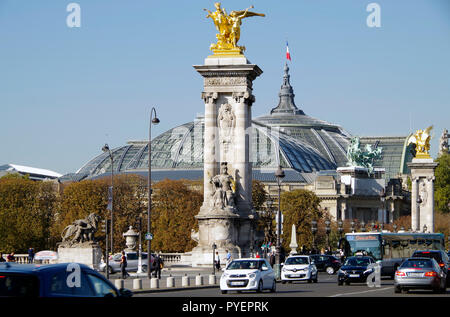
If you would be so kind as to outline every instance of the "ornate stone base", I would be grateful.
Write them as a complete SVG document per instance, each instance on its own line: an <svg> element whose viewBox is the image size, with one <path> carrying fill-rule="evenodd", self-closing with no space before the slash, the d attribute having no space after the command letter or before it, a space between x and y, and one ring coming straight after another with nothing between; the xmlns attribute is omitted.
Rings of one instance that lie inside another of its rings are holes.
<svg viewBox="0 0 450 317"><path fill-rule="evenodd" d="M102 250L99 245L95 244L90 244L88 245L82 245L71 247L58 246L58 263L72 263L72 262L84 264L98 271L102 256Z"/></svg>
<svg viewBox="0 0 450 317"><path fill-rule="evenodd" d="M227 250L231 253L234 259L245 257L249 257L252 247L252 243L254 239L254 227L253 220L250 216L244 218L235 214L231 215L196 215L199 223L199 231L196 236L198 244L192 251L191 261L193 267L212 266L213 262L213 243L217 248L215 251L219 252L221 263L224 264Z"/></svg>

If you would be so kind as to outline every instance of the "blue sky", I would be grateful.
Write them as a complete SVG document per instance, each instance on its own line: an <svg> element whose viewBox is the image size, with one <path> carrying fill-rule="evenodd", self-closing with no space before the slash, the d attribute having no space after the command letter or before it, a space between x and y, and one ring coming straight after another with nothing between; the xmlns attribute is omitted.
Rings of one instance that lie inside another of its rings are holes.
<svg viewBox="0 0 450 317"><path fill-rule="evenodd" d="M0 164L12 163L50 169L63 174L75 171L100 152L106 142L112 147L124 145L129 140L147 139L150 109L155 105L161 123L151 130L155 136L177 125L191 121L205 110L200 97L203 81L191 66L201 64L210 53L209 46L215 39L215 28L202 9L213 9L214 1L86 0L71 1L61 0L0 0ZM229 11L243 9L253 4L255 12L266 13L266 18L255 17L243 20L240 44L246 46L246 56L251 62L259 65L264 72L254 83L256 102L253 106L254 117L267 113L278 103L278 92L281 84L287 39L292 58L290 65L291 80L296 96L296 104L308 115L340 125L354 135L406 135L412 131L434 125L434 137L431 154L436 155L439 138L444 128L450 128L450 2L446 0L382 0L374 1L352 0L279 0L224 0L221 5ZM81 6L81 28L68 28L66 7L73 1ZM366 23L368 4L374 2L381 6L381 28L369 28Z"/></svg>

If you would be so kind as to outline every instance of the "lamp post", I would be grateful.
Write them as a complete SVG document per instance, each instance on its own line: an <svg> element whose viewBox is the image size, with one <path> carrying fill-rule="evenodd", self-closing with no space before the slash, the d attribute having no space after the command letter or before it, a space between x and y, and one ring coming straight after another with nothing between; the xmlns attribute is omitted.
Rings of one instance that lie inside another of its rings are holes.
<svg viewBox="0 0 450 317"><path fill-rule="evenodd" d="M382 188L380 192L380 199L382 203L382 219L381 223L385 223L386 221L386 206L385 202L386 198L386 193L384 188Z"/></svg>
<svg viewBox="0 0 450 317"><path fill-rule="evenodd" d="M361 223L361 232L365 232L366 230L365 226L366 226L365 222L363 220Z"/></svg>
<svg viewBox="0 0 450 317"><path fill-rule="evenodd" d="M147 229L147 233L150 234L151 232L151 206L152 200L151 196L152 192L151 185L151 130L152 124L157 124L161 121L157 118L156 109L152 106L150 117L149 131L148 152L148 196ZM147 240L147 249L148 253L147 258L147 268L148 278L151 279L151 236ZM154 113L154 118L153 116Z"/></svg>
<svg viewBox="0 0 450 317"><path fill-rule="evenodd" d="M313 220L311 222L311 230L313 235L312 250L313 248L312 252L313 254L317 253L316 250L315 236L317 232L317 221Z"/></svg>
<svg viewBox="0 0 450 317"><path fill-rule="evenodd" d="M327 219L325 222L326 229L327 241L327 247L330 252L331 252L331 247L329 241L329 235L331 231L330 224L332 223Z"/></svg>
<svg viewBox="0 0 450 317"><path fill-rule="evenodd" d="M217 247L217 246L214 242L212 246L213 252L213 275L215 275L215 251Z"/></svg>
<svg viewBox="0 0 450 317"><path fill-rule="evenodd" d="M342 234L344 230L343 227L343 222L344 221L340 220L338 222L338 228L339 236L340 240L342 238Z"/></svg>
<svg viewBox="0 0 450 317"><path fill-rule="evenodd" d="M272 217L273 213L272 208L273 204L273 200L269 197L266 201L267 208L267 212L265 220L265 242L266 248L265 246L264 256L267 257L268 249L269 249L269 245L272 235L272 221L273 221Z"/></svg>
<svg viewBox="0 0 450 317"><path fill-rule="evenodd" d="M142 273L142 239L141 241L142 235L142 218L140 214L137 218L136 216L136 225L138 229L139 233L139 237L138 256L138 268L137 273Z"/></svg>
<svg viewBox="0 0 450 317"><path fill-rule="evenodd" d="M108 208L110 211L110 240L111 238L110 247L111 253L115 252L114 251L113 246L113 238L114 234L113 229L113 186L114 188L113 178L114 174L113 173L113 157L109 147L107 143L102 147L102 151L106 153L107 151L111 161L111 185L109 189L108 196Z"/></svg>
<svg viewBox="0 0 450 317"><path fill-rule="evenodd" d="M280 278L281 274L280 268L281 242L281 230L282 226L281 207L281 183L282 179L286 176L281 166L279 166L275 173L275 176L277 180L278 190L278 200L277 223L277 233L276 250L275 267L276 279Z"/></svg>

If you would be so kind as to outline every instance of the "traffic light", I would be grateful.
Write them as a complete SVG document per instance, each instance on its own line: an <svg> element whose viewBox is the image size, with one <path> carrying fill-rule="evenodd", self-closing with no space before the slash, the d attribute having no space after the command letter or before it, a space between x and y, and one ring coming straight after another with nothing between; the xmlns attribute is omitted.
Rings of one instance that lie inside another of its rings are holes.
<svg viewBox="0 0 450 317"><path fill-rule="evenodd" d="M108 218L107 220L102 220L101 229L101 231L107 234L109 234L110 230L110 226L111 222Z"/></svg>

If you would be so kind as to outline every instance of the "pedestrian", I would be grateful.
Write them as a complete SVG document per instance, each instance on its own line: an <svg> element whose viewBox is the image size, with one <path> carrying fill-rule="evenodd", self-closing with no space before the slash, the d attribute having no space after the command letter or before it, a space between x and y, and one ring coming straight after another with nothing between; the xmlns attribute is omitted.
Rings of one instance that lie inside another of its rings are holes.
<svg viewBox="0 0 450 317"><path fill-rule="evenodd" d="M0 251L0 262L6 262L6 261L3 257L3 255Z"/></svg>
<svg viewBox="0 0 450 317"><path fill-rule="evenodd" d="M6 262L15 262L15 254L16 253L12 252L7 256Z"/></svg>
<svg viewBox="0 0 450 317"><path fill-rule="evenodd" d="M120 262L121 273L122 279L124 279L126 278L128 274L126 270L127 264L127 259L126 255L124 251L122 251L122 254Z"/></svg>
<svg viewBox="0 0 450 317"><path fill-rule="evenodd" d="M160 258L160 253L157 253L155 258L154 261L154 277L156 277L159 279L161 279L161 271L163 267L163 261L161 257Z"/></svg>
<svg viewBox="0 0 450 317"><path fill-rule="evenodd" d="M226 249L226 266L228 266L231 262L233 259L231 254L228 249L227 251Z"/></svg>
<svg viewBox="0 0 450 317"><path fill-rule="evenodd" d="M28 261L29 265L31 263L33 263L34 257L34 250L31 246L28 250Z"/></svg>
<svg viewBox="0 0 450 317"><path fill-rule="evenodd" d="M218 251L216 251L215 258L215 268L218 270L220 270L220 257Z"/></svg>
<svg viewBox="0 0 450 317"><path fill-rule="evenodd" d="M275 256L273 250L270 254L269 261L271 266L273 267L275 264Z"/></svg>
<svg viewBox="0 0 450 317"><path fill-rule="evenodd" d="M256 258L260 258L259 252L256 252Z"/></svg>

